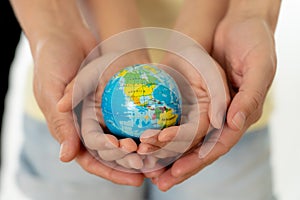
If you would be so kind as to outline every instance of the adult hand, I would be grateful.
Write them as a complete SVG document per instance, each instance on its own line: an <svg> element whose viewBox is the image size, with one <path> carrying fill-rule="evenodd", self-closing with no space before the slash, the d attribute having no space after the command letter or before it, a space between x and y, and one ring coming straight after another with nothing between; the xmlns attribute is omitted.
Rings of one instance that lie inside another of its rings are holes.
<svg viewBox="0 0 300 200"><path fill-rule="evenodd" d="M276 55L273 35L275 26L270 25L267 20L258 16L247 16L239 17L229 14L223 20L219 25L215 34L213 57L224 66L233 98L229 107L225 126L220 137L213 137L201 146L205 150L211 143L216 143L211 151L206 156L201 153L201 147L176 161L169 170L154 179L153 182L157 184L159 188L164 191L194 175L226 153L237 143L247 129L260 118L264 101L275 74L276 66ZM199 153L204 156L199 157Z"/></svg>
<svg viewBox="0 0 300 200"><path fill-rule="evenodd" d="M87 171L94 174L120 184L139 185L143 182L143 176L136 174L123 173L114 170L100 163L91 156L81 145L81 141L75 126L72 112L67 112L63 113L58 111L57 104L63 95L66 87L75 76L82 62L90 51L96 45L96 41L82 16L82 12L79 11L78 5L76 0L65 1L55 0L47 0L43 1L33 0L11 0L12 5L23 30L28 38L34 60L34 91L37 102L45 117L50 131L53 136L61 145L60 158L63 162L68 162L76 158L78 163Z"/></svg>
<svg viewBox="0 0 300 200"><path fill-rule="evenodd" d="M46 118L50 131L54 137L61 145L60 159L65 162L70 161L75 158L82 168L91 173L120 184L137 185L141 185L143 178L141 175L125 173L110 168L94 159L81 145L81 141L75 126L75 122L71 111L63 113L58 111L57 104L60 99L63 95L66 87L76 75L80 65L87 54L95 44L92 36L88 30L84 30L78 34L85 37L81 38L68 32L63 34L58 33L49 37L39 45L34 58L35 62L34 87L35 96L40 107Z"/></svg>
<svg viewBox="0 0 300 200"><path fill-rule="evenodd" d="M211 52L214 31L217 25L222 18L227 8L227 0L219 2L204 0L198 1L184 1L182 8L174 27L175 31L171 36L168 48L170 48L179 56L168 54L162 63L173 68L185 77L188 81L190 86L182 89L185 110L183 110L184 117L180 126L167 128L160 132L154 131L145 133L142 137L142 143L139 148L138 152L142 154L146 154L152 157L157 158L173 156L173 162L180 155L193 152L195 148L202 143L207 132L212 130L221 128L227 106L229 99L229 95L223 94L228 92L227 88L222 87L226 81L224 74L218 64L213 61L209 55L203 52ZM163 172L168 173L164 167L160 170L145 174L149 177L156 177ZM188 91L194 91L196 97L191 97ZM183 35L176 34L177 31Z"/></svg>

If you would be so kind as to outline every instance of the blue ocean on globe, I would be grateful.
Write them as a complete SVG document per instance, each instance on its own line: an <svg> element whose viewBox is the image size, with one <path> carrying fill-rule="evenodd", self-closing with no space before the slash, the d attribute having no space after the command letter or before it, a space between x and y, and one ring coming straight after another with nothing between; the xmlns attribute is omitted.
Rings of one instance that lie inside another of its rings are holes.
<svg viewBox="0 0 300 200"><path fill-rule="evenodd" d="M178 86L172 77L163 70L152 64L140 64L127 67L120 71L111 78L107 84L102 95L101 108L105 124L112 134L122 137L139 138L144 131L148 129L161 129L180 124L182 104L181 95Z"/></svg>

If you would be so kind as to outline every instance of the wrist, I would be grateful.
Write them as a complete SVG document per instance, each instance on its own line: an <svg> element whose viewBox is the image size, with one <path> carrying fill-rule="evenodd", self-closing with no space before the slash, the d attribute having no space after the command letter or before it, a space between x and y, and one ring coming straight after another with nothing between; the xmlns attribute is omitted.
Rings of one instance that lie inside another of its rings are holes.
<svg viewBox="0 0 300 200"><path fill-rule="evenodd" d="M189 0L184 2L183 6L175 25L174 29L183 33L187 35L196 41L203 46L206 51L210 52L212 47L213 36L218 23L219 23L224 16L226 12L228 4L228 0L223 0L216 2L217 1L201 0L197 1Z"/></svg>
<svg viewBox="0 0 300 200"><path fill-rule="evenodd" d="M262 20L266 22L270 27L273 31L274 31L277 24L278 17L280 8L281 0L250 0L252 1L246 0L230 0L228 11L226 16L232 17L236 19L243 20L247 20L253 18L257 18Z"/></svg>

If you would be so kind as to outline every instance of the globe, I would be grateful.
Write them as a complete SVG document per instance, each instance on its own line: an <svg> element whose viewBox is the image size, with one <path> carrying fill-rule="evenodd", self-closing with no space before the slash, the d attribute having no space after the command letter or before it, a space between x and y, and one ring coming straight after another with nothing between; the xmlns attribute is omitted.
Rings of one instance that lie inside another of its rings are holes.
<svg viewBox="0 0 300 200"><path fill-rule="evenodd" d="M113 76L108 82L104 89L102 96L101 107L104 123L112 134L124 138L128 137L138 139L143 132L148 129L161 129L180 124L182 104L181 95L178 86L173 78L165 71L153 64L139 64L124 68Z"/></svg>

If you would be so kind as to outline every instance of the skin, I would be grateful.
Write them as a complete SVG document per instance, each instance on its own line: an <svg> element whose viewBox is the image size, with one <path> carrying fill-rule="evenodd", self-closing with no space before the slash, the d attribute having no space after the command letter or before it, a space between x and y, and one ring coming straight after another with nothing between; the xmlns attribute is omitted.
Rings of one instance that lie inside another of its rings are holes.
<svg viewBox="0 0 300 200"><path fill-rule="evenodd" d="M96 39L82 21L74 0L64 1L43 1L31 0L30 4L26 0L20 1L12 0L13 7L29 40L35 63L34 87L36 99L47 121L51 134L61 145L61 160L67 162L75 158L84 169L89 172L117 183L137 186L142 184L144 176L150 177L160 190L165 191L189 178L227 152L237 143L249 126L260 118L264 100L275 74L276 56L273 38L280 6L280 1L241 1L233 0L215 3L207 0L197 1L187 0L174 29L182 32L193 38L203 46L223 68L227 77L232 99L228 109L227 120L221 136L210 153L204 157L199 156L199 148L193 149L176 161L170 168L157 171L149 174L127 173L112 169L95 160L81 145L73 121L73 117L70 110L71 103L66 91L75 76L82 61L87 54L96 44ZM106 38L121 31L139 26L135 20L124 20L124 17L136 9L127 5L117 7L119 12L99 12L95 17L103 20L99 20L97 27L108 27L98 30L102 39ZM162 147L161 142L170 142L174 135L175 130L170 129L150 135L153 140L143 140L144 145L154 147ZM119 141L114 138L109 138L109 142L117 149L123 147L131 152L139 147L129 148L131 141ZM122 23L105 23L108 15L112 19L113 13L117 15L115 19L123 19ZM123 166L131 167L130 157L116 162ZM98 8L103 1L91 1L92 7ZM174 58L170 56L164 59L165 64L173 63ZM150 151L140 148L140 153L146 154ZM115 50L108 47L104 52L109 53ZM112 1L109 5L113 9L116 2ZM202 139L198 136L195 145ZM196 85L201 81L197 76L194 80L199 80ZM122 9L128 6L128 10L124 9L122 14ZM132 18L136 18L135 14L131 14ZM128 22L134 22L124 26ZM182 73L188 71L182 69ZM192 76L185 73L187 77ZM125 157L126 153L120 157Z"/></svg>
<svg viewBox="0 0 300 200"><path fill-rule="evenodd" d="M187 0L184 3L173 30L180 31L196 41L209 53L212 51L213 39L214 33L217 25L224 15L227 8L227 0L223 0L221 3L219 2L204 0L199 1ZM178 57L171 54L167 54L162 61L163 64L173 67L188 79L193 89L197 94L199 106L199 112L201 112L198 123L202 125L197 129L197 135L188 149L189 150L193 148L199 144L208 131L210 121L214 127L218 126L217 124L222 121L223 116L217 117L219 111L212 111L210 105L212 102L209 96L208 90L202 78L194 68L188 63ZM167 128L156 134L151 134L150 138L147 134L143 134L141 140L142 142L139 147L139 153L144 155L148 153L151 155L154 149L158 149L165 146L167 144L173 143L173 146L177 146L176 150L178 151L178 144L183 141L190 142L191 134L197 125L193 125L197 123L190 124L182 129L185 130L180 137L175 138L180 127L174 128ZM165 155L163 157L174 156L174 151L165 148L158 152ZM225 86L227 85L225 76L220 66L216 63L219 68L217 69L223 78L223 82ZM156 176L164 170L162 170L145 174L148 177ZM198 26L187 26L188 22L195 21L196 18ZM229 103L229 95L228 93L226 102ZM154 155L157 157L161 157L161 155ZM187 52L190 47L186 47ZM179 153L183 153L180 150Z"/></svg>
<svg viewBox="0 0 300 200"><path fill-rule="evenodd" d="M212 112L210 104L211 103L206 86L200 75L194 70L192 66L183 60L170 54L163 59L162 64L175 68L188 79L193 81L190 83L194 91L196 91L201 114L198 120L194 121L186 121L181 126L167 128L160 132L154 131L149 131L142 136L141 143L138 148L134 144L133 140L128 138L119 140L111 134L108 139L101 133L104 131L97 128L98 124L95 120L93 124L89 123L88 125L83 124L85 130L83 134L85 144L93 149L98 151L98 155L104 160L115 161L124 167L137 169L142 167L147 168L151 168L148 164L149 159L152 167L154 161L163 158L174 157L196 147L208 131L210 118L213 125L218 127L223 119L223 115L215 117L221 112L217 109ZM193 37L199 43L203 43L206 50L210 51L212 47L213 31L214 33L217 24L224 14L227 4L213 3L209 1L186 1L175 27L179 31ZM74 85L72 84L68 85L63 98L59 104L60 111L70 111L72 108L72 93ZM125 56L111 66L127 66L131 64L135 64L136 58L144 57L145 52L139 51ZM101 99L102 90L107 81L106 77L111 77L117 70L111 67L107 74L101 78L97 92L99 99ZM108 23L108 28L102 33L103 29L99 28L100 34L105 36L110 34L115 34L115 28L121 26L116 23ZM91 80L93 76L93 72L89 73L88 70L84 70L78 74L78 78L84 80ZM190 21L194 18L199 18L201 26L190 26L186 27L186 21ZM93 87L83 84L77 84L77 90L82 91L88 91ZM104 49L104 54L112 52L112 49L118 48L112 45ZM226 77L219 65L218 71L222 75L224 84L226 86ZM105 21L100 20L97 27L101 27L105 27ZM135 18L134 9L129 7L131 17ZM155 173L152 172L144 174L149 178ZM141 164L142 159L138 159L138 156L143 159L146 155L145 163ZM196 134L193 130L200 124L200 120L202 125L197 128ZM206 34L200 34L200 30L206 30ZM97 6L101 7L101 1L97 1ZM83 94L78 102L87 96ZM108 12L109 18L113 17L111 12ZM108 5L107 9L113 9L113 6ZM189 98L189 95L183 94L184 98ZM178 131L181 134L174 139ZM154 155L152 151L160 149ZM138 154L130 154L137 150ZM97 80L98 76L95 76L93 80ZM229 102L229 95L227 95L227 102ZM106 10L100 15L105 15ZM103 148L103 146L109 146L109 148ZM212 15L213 11L218 14ZM112 143L104 145L105 142ZM193 113L186 113L187 116ZM103 122L102 127L106 128ZM189 106L197 106L195 105L186 105ZM116 14L116 18L120 16ZM95 105L99 105L98 101ZM98 141L96 145L94 141ZM99 121L102 121L100 117Z"/></svg>
<svg viewBox="0 0 300 200"><path fill-rule="evenodd" d="M72 112L60 112L57 107L57 103L62 97L68 84L73 80L83 60L91 50L97 43L96 38L84 22L80 14L75 0L61 1L38 1L34 0L30 1L24 0L19 1L11 1L19 21L29 41L34 61L34 93L38 104L46 119L50 131L52 135L61 145L60 156L60 160L67 163L75 158L81 167L88 172L116 183L129 185L140 186L143 182L144 176L140 174L127 173L115 170L97 161L81 144L74 122Z"/></svg>
<svg viewBox="0 0 300 200"><path fill-rule="evenodd" d="M274 38L274 33L279 13L280 1L241 1L231 0L229 6L227 13L217 27L213 41L213 57L222 65L226 72L231 90L232 100L229 106L226 123L221 136L217 141L216 145L207 156L199 158L199 149L181 158L174 163L170 169L153 178L153 182L157 185L160 190L165 191L194 175L226 153L237 143L247 129L260 118L265 98L275 75L276 67L276 56Z"/></svg>

